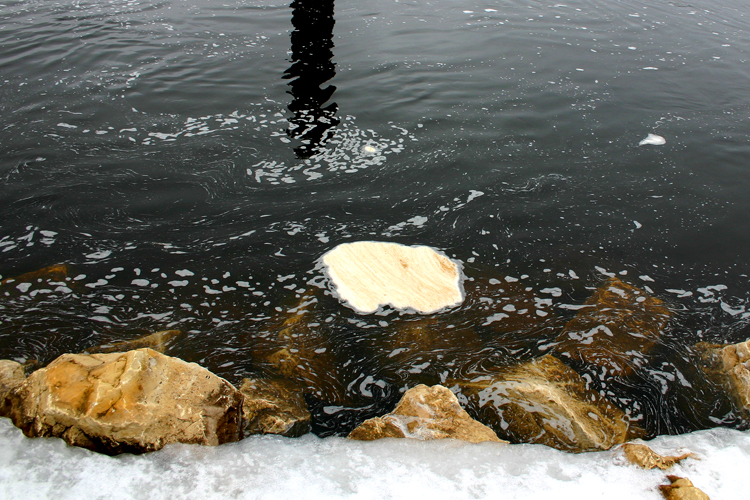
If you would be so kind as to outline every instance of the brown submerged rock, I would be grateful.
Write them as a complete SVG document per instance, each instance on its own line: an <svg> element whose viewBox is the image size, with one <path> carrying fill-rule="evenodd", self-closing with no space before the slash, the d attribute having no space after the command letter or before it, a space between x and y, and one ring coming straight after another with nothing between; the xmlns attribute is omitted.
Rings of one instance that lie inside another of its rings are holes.
<svg viewBox="0 0 750 500"><path fill-rule="evenodd" d="M667 476L667 478L671 484L667 485L660 485L659 488L666 500L710 500L707 494L695 487L689 479L671 475Z"/></svg>
<svg viewBox="0 0 750 500"><path fill-rule="evenodd" d="M455 381L462 393L478 411L481 418L501 436L515 442L544 444L561 450L575 452L605 450L626 441L628 434L628 423L624 413L593 390L587 389L584 378L550 354L541 358L469 381Z"/></svg>
<svg viewBox="0 0 750 500"><path fill-rule="evenodd" d="M430 387L420 384L410 389L405 393L393 412L384 416L367 420L349 434L348 438L358 440L374 440L387 437L429 440L451 438L476 443L488 441L505 443L488 427L473 419L461 408L456 397L448 388L438 385Z"/></svg>
<svg viewBox="0 0 750 500"><path fill-rule="evenodd" d="M273 349L270 353L267 348L254 351L253 355L269 365L275 377L282 377L288 379L301 388L304 393L333 404L348 404L340 373L339 364L323 331L311 312L318 300L313 292L308 292L300 298L296 306L290 310L290 315L284 317L277 326L272 324L270 336L273 340ZM317 324L314 328L310 323Z"/></svg>
<svg viewBox="0 0 750 500"><path fill-rule="evenodd" d="M567 324L554 345L554 352L590 366L605 367L611 375L625 376L646 363L646 355L659 339L670 318L670 311L661 300L649 296L646 292L615 278L611 278L598 289L574 318Z"/></svg>
<svg viewBox="0 0 750 500"><path fill-rule="evenodd" d="M72 284L68 277L69 271L69 266L65 264L57 264L0 281L0 291L3 295L12 297L28 293L32 295L39 292L43 295L46 293L57 291L71 291Z"/></svg>
<svg viewBox="0 0 750 500"><path fill-rule="evenodd" d="M495 333L512 333L514 337L527 332L537 332L555 323L556 316L552 307L552 300L535 294L532 287L527 286L514 277L505 276L501 279L478 277L471 282L465 284L468 305L466 312L478 327L491 330Z"/></svg>
<svg viewBox="0 0 750 500"><path fill-rule="evenodd" d="M36 371L12 392L11 420L29 437L61 437L70 444L110 454L127 452L136 453L158 450L167 444L176 442L215 445L241 439L242 395L229 383L196 364L163 355L149 349L140 349L123 353L83 355L75 354L62 355L46 367Z"/></svg>
<svg viewBox="0 0 750 500"><path fill-rule="evenodd" d="M300 389L291 382L281 379L270 380L256 379L244 379L239 391L244 395L243 411L245 436L256 434L276 434L291 437L297 437L310 432L311 415Z"/></svg>
<svg viewBox="0 0 750 500"><path fill-rule="evenodd" d="M21 385L26 380L24 366L14 361L8 360L0 360L0 417L8 416L10 409L10 401L9 397L12 391Z"/></svg>
<svg viewBox="0 0 750 500"><path fill-rule="evenodd" d="M166 350L175 338L179 336L182 332L178 330L164 330L130 340L103 345L89 349L88 352L93 353L100 353L123 352L136 349L145 348L149 348L162 354L164 354Z"/></svg>
<svg viewBox="0 0 750 500"><path fill-rule="evenodd" d="M635 443L624 443L621 447L627 460L634 464L646 469L658 468L662 470L666 470L686 458L696 458L692 453L687 453L677 456L663 456L655 452L647 445Z"/></svg>

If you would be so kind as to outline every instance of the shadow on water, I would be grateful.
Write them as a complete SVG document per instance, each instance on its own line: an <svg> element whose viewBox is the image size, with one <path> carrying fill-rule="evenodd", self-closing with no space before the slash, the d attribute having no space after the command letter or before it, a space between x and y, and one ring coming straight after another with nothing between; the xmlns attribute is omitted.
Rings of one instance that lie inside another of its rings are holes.
<svg viewBox="0 0 750 500"><path fill-rule="evenodd" d="M335 76L335 65L332 61L333 55L334 0L319 1L296 0L290 5L293 10L292 21L294 28L291 34L292 64L286 71L283 78L289 80L290 92L293 98L288 108L293 113L287 133L291 138L300 139L303 143L293 149L300 159L312 157L330 136L330 129L336 126L340 121L335 115L338 109L336 102L327 105L336 89L334 85L322 86Z"/></svg>

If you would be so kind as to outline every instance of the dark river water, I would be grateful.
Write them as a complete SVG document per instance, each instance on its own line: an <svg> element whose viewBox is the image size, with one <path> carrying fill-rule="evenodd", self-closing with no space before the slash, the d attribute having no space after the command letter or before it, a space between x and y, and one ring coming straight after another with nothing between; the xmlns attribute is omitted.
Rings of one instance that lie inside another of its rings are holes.
<svg viewBox="0 0 750 500"><path fill-rule="evenodd" d="M576 367L596 389L621 406L651 436L718 426L746 425L703 381L690 349L697 342L733 343L749 338L750 212L750 5L739 0L678 2L622 0L524 1L247 1L1 1L0 7L0 274L4 280L58 264L67 264L67 277L43 277L28 284L5 283L0 291L0 357L46 364L62 353L82 351L168 329L182 331L165 352L199 363L236 384L244 377L275 376L267 355L282 346L311 357L307 393L318 435L345 434L365 418L389 411L405 386L443 382L537 356L606 276L613 274L667 302L675 314L646 366L629 378L607 380L588 367ZM432 246L464 264L466 301L456 309L426 317L389 311L359 316L331 296L317 259L340 242L374 240ZM491 319L502 305L534 302L544 314L509 325ZM301 309L307 311L292 340L280 334ZM638 145L649 133L664 137L666 145Z"/></svg>

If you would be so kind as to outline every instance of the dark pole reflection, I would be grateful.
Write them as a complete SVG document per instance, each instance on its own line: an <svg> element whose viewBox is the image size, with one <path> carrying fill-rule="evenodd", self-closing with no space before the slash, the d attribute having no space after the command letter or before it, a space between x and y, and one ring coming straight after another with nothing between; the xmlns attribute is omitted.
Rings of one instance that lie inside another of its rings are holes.
<svg viewBox="0 0 750 500"><path fill-rule="evenodd" d="M290 85L293 99L288 108L294 115L291 119L287 134L292 138L301 139L304 143L294 149L299 158L308 158L317 152L331 134L330 129L341 121L335 117L338 107L336 103L326 105L337 88L332 85L321 88L325 83L335 76L335 65L332 61L333 55L334 0L295 0L290 4L293 10L292 21L294 29L291 34L292 64L284 75L284 79L291 79Z"/></svg>

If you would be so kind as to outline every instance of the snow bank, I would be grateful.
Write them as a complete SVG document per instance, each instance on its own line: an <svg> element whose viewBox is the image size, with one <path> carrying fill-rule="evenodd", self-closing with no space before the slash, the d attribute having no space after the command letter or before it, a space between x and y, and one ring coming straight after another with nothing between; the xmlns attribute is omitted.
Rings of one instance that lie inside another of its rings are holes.
<svg viewBox="0 0 750 500"><path fill-rule="evenodd" d="M262 436L223 446L171 445L149 455L108 457L68 446L60 439L28 439L5 418L0 418L0 498L7 500L56 499L208 499L355 499L422 498L431 500L571 498L644 499L662 499L656 485L666 483L664 471L646 471L625 463L621 453L617 450L573 455L538 445L472 444L448 440L427 442L406 440L352 441L341 438L320 439L311 435L296 439ZM685 448L696 453L701 460L686 460L670 469L669 473L687 477L714 500L744 498L744 473L750 469L750 433L720 428L681 436L663 436L649 443L656 452L666 453Z"/></svg>

